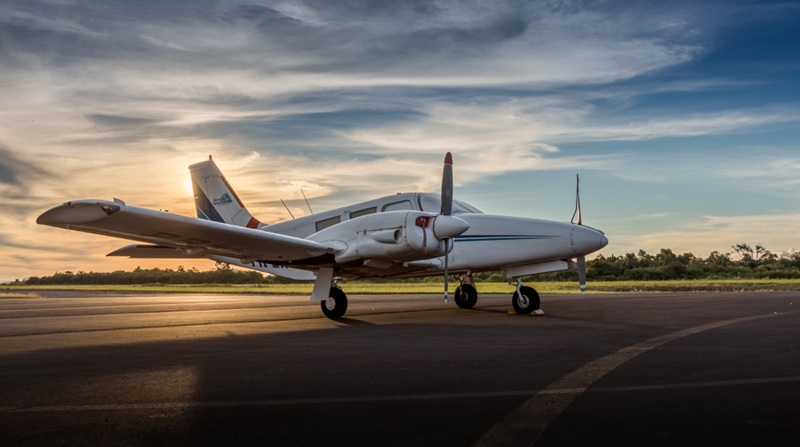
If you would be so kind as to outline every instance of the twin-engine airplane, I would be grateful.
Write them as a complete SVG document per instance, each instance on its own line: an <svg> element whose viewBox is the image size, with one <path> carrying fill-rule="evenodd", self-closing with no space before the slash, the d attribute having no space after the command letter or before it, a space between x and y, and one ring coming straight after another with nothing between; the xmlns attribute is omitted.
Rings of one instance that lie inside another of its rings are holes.
<svg viewBox="0 0 800 447"><path fill-rule="evenodd" d="M540 297L532 287L524 286L520 278L527 275L577 268L581 290L585 291L585 256L604 247L609 242L601 231L582 225L579 198L576 194L577 223L565 223L535 219L489 215L453 198L452 156L448 152L445 157L441 195L429 193L402 193L270 225L263 224L250 214L211 158L190 167L198 218L130 206L119 200L73 200L48 210L37 218L39 224L143 242L148 245L127 245L107 255L137 258L204 258L297 279L315 280L311 300L320 302L323 313L330 319L342 318L347 308L347 296L337 285L337 279L399 278L444 275L446 302L449 276L455 274L460 284L455 290L455 303L462 308L472 308L477 303L478 294L473 281L473 272L503 269L517 284L511 303L518 314L529 314L540 307Z"/></svg>

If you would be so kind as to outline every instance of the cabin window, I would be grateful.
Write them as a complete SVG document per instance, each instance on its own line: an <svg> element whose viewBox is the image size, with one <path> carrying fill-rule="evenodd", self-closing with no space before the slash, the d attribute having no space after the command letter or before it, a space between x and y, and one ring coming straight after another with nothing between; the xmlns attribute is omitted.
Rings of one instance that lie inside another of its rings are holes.
<svg viewBox="0 0 800 447"><path fill-rule="evenodd" d="M376 213L377 211L377 207L372 207L368 208L356 211L350 213L350 218L352 219L363 216Z"/></svg>
<svg viewBox="0 0 800 447"><path fill-rule="evenodd" d="M402 210L412 210L413 208L410 201L406 200L403 201L395 202L384 205L382 209L383 212L389 211Z"/></svg>
<svg viewBox="0 0 800 447"><path fill-rule="evenodd" d="M439 213L441 209L441 196L437 194L423 194L419 196L420 209L423 211L435 213ZM473 213L481 213L481 211L474 207L458 200L454 198L453 203L452 214Z"/></svg>
<svg viewBox="0 0 800 447"><path fill-rule="evenodd" d="M341 222L341 216L336 216L329 218L316 222L316 231L318 232L324 229L332 226L337 224Z"/></svg>
<svg viewBox="0 0 800 447"><path fill-rule="evenodd" d="M439 213L441 209L441 196L434 194L423 194L419 197L420 207L421 210L427 212Z"/></svg>

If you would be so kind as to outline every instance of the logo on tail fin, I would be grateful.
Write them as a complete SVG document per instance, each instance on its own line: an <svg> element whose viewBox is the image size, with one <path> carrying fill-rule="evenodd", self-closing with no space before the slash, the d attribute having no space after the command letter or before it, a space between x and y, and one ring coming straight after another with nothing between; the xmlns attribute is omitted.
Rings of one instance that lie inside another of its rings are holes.
<svg viewBox="0 0 800 447"><path fill-rule="evenodd" d="M249 213L216 165L212 160L190 165L194 196L198 218L239 226L251 228L257 228L261 223Z"/></svg>
<svg viewBox="0 0 800 447"><path fill-rule="evenodd" d="M233 201L229 194L227 192L222 195L222 196L218 198L213 200L213 204L215 205L219 205L226 204L234 202Z"/></svg>

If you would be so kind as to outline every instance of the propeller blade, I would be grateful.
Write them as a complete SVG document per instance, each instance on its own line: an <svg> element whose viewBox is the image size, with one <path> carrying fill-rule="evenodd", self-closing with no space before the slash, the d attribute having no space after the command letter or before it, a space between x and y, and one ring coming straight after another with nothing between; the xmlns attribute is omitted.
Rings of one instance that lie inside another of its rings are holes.
<svg viewBox="0 0 800 447"><path fill-rule="evenodd" d="M449 249L449 245L450 241L448 238L445 242L445 246L446 250L444 262L444 303L447 305L448 301L449 283L448 285L449 277L448 267Z"/></svg>
<svg viewBox="0 0 800 447"><path fill-rule="evenodd" d="M469 228L468 224L460 219L452 217L447 217L443 218L443 216L451 216L452 212L453 198L453 161L451 152L447 152L444 159L443 173L442 178L441 207L440 214L434 221L434 235L436 235L436 224L438 220L441 238L438 235L437 238L444 240L445 246L444 273L444 297L445 305L448 301L448 284L449 276L448 265L450 244L451 238L461 234Z"/></svg>
<svg viewBox="0 0 800 447"><path fill-rule="evenodd" d="M577 267L579 282L580 289L582 294L586 294L586 261L585 256L579 256L577 259Z"/></svg>
<svg viewBox="0 0 800 447"><path fill-rule="evenodd" d="M577 225L582 225L581 208L580 203L579 180L579 176L580 175L576 174L576 203L575 210L571 219L571 223L576 223L575 220L577 216Z"/></svg>
<svg viewBox="0 0 800 447"><path fill-rule="evenodd" d="M441 198L442 198L441 210L440 214L449 216L452 212L453 194L453 162L451 153L447 152L444 161Z"/></svg>

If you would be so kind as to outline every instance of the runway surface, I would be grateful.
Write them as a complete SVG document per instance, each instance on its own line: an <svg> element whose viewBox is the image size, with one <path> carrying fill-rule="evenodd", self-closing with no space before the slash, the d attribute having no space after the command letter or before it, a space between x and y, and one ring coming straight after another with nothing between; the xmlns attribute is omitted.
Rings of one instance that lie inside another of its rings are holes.
<svg viewBox="0 0 800 447"><path fill-rule="evenodd" d="M800 293L647 294L543 296L543 316L511 316L510 296L481 296L475 310L463 310L434 296L351 296L347 319L330 321L305 297L201 295L51 294L38 298L0 299L0 445L283 445L494 446L504 445L797 446L800 434Z"/></svg>

